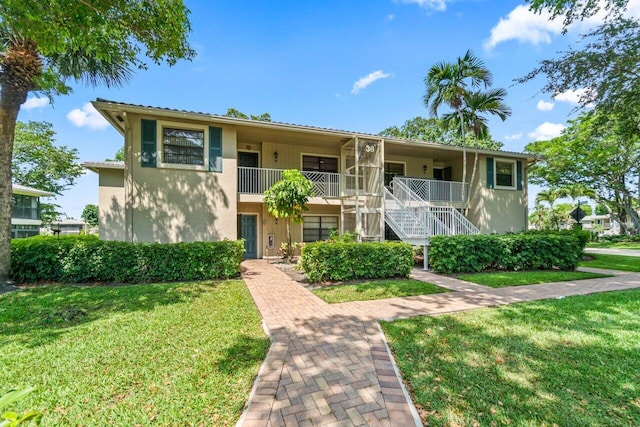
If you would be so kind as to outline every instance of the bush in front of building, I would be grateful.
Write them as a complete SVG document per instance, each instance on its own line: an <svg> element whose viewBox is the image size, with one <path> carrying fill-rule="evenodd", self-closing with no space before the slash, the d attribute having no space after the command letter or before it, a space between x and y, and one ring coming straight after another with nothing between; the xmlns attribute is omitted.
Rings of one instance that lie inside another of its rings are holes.
<svg viewBox="0 0 640 427"><path fill-rule="evenodd" d="M152 243L135 243L99 240L94 236L86 236L63 236L59 237L43 236L12 240L11 245L11 278L18 283L55 282L71 283L108 282L130 283L221 279L238 276L244 252L243 241L194 242L170 244Z"/></svg>
<svg viewBox="0 0 640 427"><path fill-rule="evenodd" d="M413 266L413 255L412 246L406 243L388 242L381 243L369 242L361 243L337 241L308 243L303 246L300 260L300 264L307 277L311 282L328 281L342 281L360 279L371 279L397 277L407 277L410 273Z"/></svg>
<svg viewBox="0 0 640 427"><path fill-rule="evenodd" d="M523 233L496 235L475 235L437 236L431 239L429 254L429 265L436 272L449 274L456 273L466 273L496 270L516 271L533 270L548 270L552 269L573 270L577 267L588 239L583 232L527 232Z"/></svg>

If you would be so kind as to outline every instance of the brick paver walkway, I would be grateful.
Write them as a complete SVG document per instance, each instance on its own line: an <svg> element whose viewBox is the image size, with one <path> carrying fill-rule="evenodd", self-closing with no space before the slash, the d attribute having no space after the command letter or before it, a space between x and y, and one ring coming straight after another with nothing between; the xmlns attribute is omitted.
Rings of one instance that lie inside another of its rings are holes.
<svg viewBox="0 0 640 427"><path fill-rule="evenodd" d="M412 276L454 290L450 293L337 304L327 304L263 259L243 261L243 277L262 316L273 343L250 398L248 407L237 425L245 426L353 426L368 425L401 426L421 425L418 415L402 384L377 321L453 312L525 301L640 287L640 274L618 273L612 278L527 286L494 289L414 269Z"/></svg>

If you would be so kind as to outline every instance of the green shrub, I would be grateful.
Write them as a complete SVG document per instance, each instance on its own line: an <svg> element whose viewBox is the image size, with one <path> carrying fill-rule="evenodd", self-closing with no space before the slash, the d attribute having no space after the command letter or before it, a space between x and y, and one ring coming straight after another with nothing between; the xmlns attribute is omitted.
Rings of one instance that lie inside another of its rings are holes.
<svg viewBox="0 0 640 427"><path fill-rule="evenodd" d="M47 237L43 236L25 239L16 239L11 242L12 257L11 274L13 280L19 283L52 282L70 282L75 283L98 282L144 282L217 279L237 276L244 252L243 241L197 242L169 244L149 243L134 243L98 240L95 236L81 236Z"/></svg>
<svg viewBox="0 0 640 427"><path fill-rule="evenodd" d="M307 243L303 248L299 263L310 281L314 282L327 280L332 281L340 281L358 279L368 279L398 277L408 277L413 265L413 256L411 244L391 242L379 243L329 242Z"/></svg>
<svg viewBox="0 0 640 427"><path fill-rule="evenodd" d="M557 268L564 270L572 270L576 268L580 260L584 247L588 240L588 233L560 232L527 232L518 234L459 236L438 236L431 239L429 258L430 267L435 271L449 274L458 273L478 272L488 270L507 270L511 271L548 269Z"/></svg>

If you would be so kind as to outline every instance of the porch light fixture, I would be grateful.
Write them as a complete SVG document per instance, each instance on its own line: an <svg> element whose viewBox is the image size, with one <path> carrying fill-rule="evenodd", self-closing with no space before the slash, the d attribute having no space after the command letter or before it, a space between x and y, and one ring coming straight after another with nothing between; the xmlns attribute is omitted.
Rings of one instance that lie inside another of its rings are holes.
<svg viewBox="0 0 640 427"><path fill-rule="evenodd" d="M275 151L273 155L274 157L275 162L279 161L278 160L279 155L277 151Z"/></svg>
<svg viewBox="0 0 640 427"><path fill-rule="evenodd" d="M426 175L426 173L428 169L427 165L423 165L423 171Z"/></svg>

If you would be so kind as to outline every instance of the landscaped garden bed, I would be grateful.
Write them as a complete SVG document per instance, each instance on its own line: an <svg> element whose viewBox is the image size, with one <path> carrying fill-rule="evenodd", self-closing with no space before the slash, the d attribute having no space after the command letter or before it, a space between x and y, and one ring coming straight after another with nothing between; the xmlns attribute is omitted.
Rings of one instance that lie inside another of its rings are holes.
<svg viewBox="0 0 640 427"><path fill-rule="evenodd" d="M640 290L632 290L533 302L443 316L417 318L382 323L399 368L426 425L512 425L607 426L640 425Z"/></svg>
<svg viewBox="0 0 640 427"><path fill-rule="evenodd" d="M11 408L18 412L33 408L44 412L43 425L78 425L85 426L126 425L234 425L239 418L255 377L269 347L269 339L264 335L259 314L243 281L204 282L108 286L49 285L33 287L0 295L0 341L2 345L0 356L0 395L14 387L29 385L37 390Z"/></svg>

